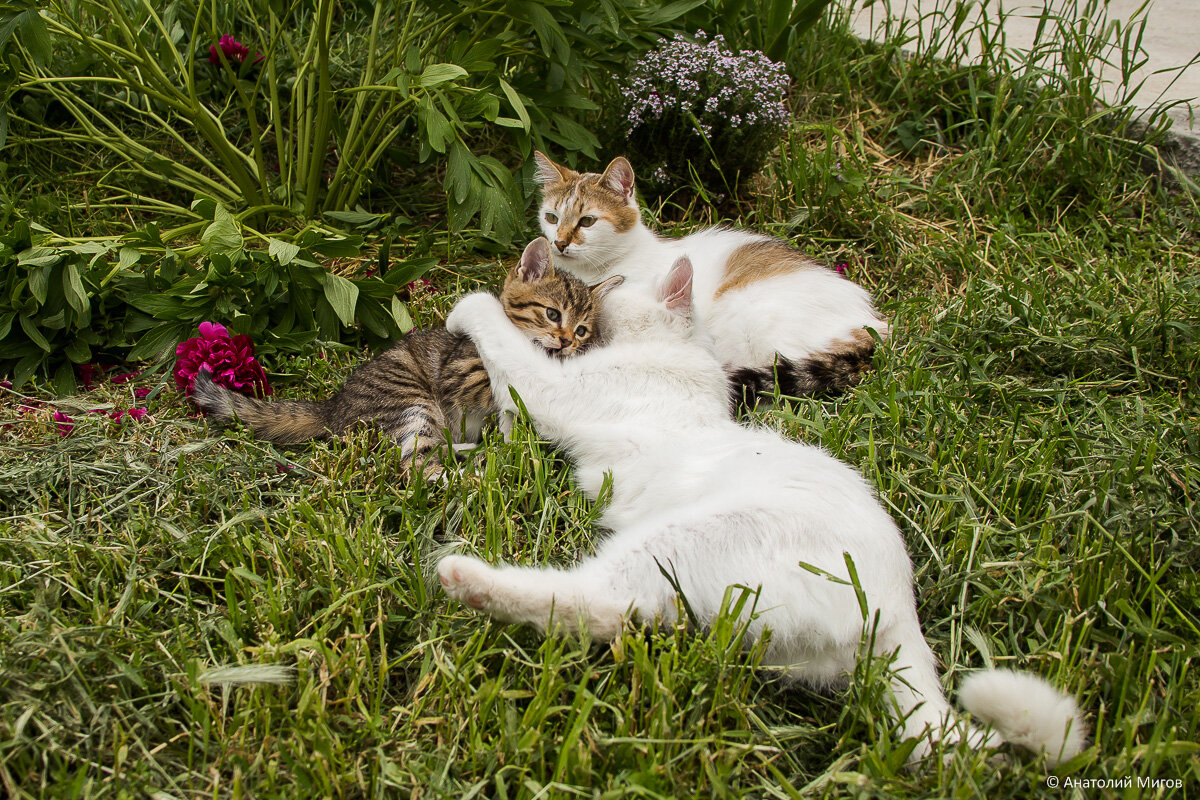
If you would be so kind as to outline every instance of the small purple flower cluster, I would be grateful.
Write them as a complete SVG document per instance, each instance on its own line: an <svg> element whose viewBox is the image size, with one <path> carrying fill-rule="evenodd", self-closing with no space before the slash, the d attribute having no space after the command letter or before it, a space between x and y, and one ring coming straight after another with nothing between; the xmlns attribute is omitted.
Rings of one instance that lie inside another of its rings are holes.
<svg viewBox="0 0 1200 800"><path fill-rule="evenodd" d="M679 34L641 57L621 87L626 134L634 152L643 144L662 153L634 153L660 166L659 174L687 175L686 163L707 162L714 152L724 169L747 174L760 166L786 128L789 116L784 99L790 81L784 67L755 50L733 55L720 34L710 39L700 30L692 42ZM685 158L670 157L671 151Z"/></svg>

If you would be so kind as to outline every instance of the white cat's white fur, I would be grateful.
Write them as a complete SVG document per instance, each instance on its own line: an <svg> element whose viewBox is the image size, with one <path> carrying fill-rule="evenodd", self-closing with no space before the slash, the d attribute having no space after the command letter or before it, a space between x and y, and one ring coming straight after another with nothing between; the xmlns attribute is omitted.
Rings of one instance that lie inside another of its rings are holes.
<svg viewBox="0 0 1200 800"><path fill-rule="evenodd" d="M573 630L585 625L595 637L618 637L627 618L671 620L676 613L675 592L660 570L672 572L700 621L712 620L731 584L761 589L751 633L772 629L767 661L814 685L835 684L853 669L865 626L854 587L808 571L802 562L848 582L847 553L853 561L873 619L879 613L874 650L882 655L896 651L893 692L906 736L925 736L913 756L929 753L929 737L954 740L963 735L939 684L933 655L922 634L915 607L911 566L900 532L860 474L818 448L788 440L772 431L741 428L728 417L725 375L690 315L690 266L681 259L653 297L631 286L614 290L606 302L609 343L568 361L549 360L516 331L493 296L478 293L461 299L447 319L447 329L473 338L500 399L516 388L540 433L561 444L576 463L578 484L594 499L610 472L613 492L602 521L612 532L591 556L572 569L496 566L462 555L445 557L437 567L447 593L500 620ZM964 705L995 725L1003 738L1045 752L1053 763L1081 751L1086 731L1072 699L1033 675L989 670L963 683ZM977 743L998 745L997 735L969 732Z"/></svg>
<svg viewBox="0 0 1200 800"><path fill-rule="evenodd" d="M723 365L746 368L771 368L779 355L798 362L829 351L868 327L885 339L890 325L878 314L866 289L813 261L810 266L757 280L714 297L725 280L730 254L749 243L775 241L770 236L724 227L709 228L678 239L661 238L642 223L635 194L633 171L624 159L616 159L602 175L603 184L637 214L637 221L630 229L620 232L601 206L580 209L579 214L594 216L596 223L579 231L577 239L554 253L555 265L592 284L620 273L627 283L649 291L663 279L669 266L681 257L689 257L694 267L694 312L713 338L714 354ZM552 243L558 234L556 226L547 220L547 213L564 217L579 195L570 195L558 204L544 196L538 221L544 236ZM538 181L545 187L561 179L557 167L538 152Z"/></svg>

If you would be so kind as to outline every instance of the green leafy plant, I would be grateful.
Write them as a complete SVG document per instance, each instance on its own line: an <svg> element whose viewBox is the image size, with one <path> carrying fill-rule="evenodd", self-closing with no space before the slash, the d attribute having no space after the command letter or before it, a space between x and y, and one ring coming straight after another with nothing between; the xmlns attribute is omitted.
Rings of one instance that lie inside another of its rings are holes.
<svg viewBox="0 0 1200 800"><path fill-rule="evenodd" d="M22 121L32 137L51 132L82 147L101 147L117 159L119 169L105 180L114 203L133 199L120 174L169 190L159 200L163 209L187 216L188 209L170 200L170 194L213 196L231 208L263 217L312 219L323 212L353 210L374 193L391 191L399 170L435 160L444 165L445 213L451 229L461 230L477 219L481 233L505 240L521 229L524 198L508 167L487 153L505 132L522 153L547 140L558 150L581 151L594 158L597 139L573 117L596 108L587 97L592 76L608 71L700 0L654 10L632 0L608 3L604 15L583 14L583 3L509 3L502 0L391 0L375 4L300 2L175 0L162 7L144 0L52 0L41 18L53 41L56 55L49 62L26 44L14 88L28 98Z"/></svg>
<svg viewBox="0 0 1200 800"><path fill-rule="evenodd" d="M0 374L10 374L17 387L38 373L51 377L59 393L74 391L74 365L90 362L97 354L120 360L154 360L163 357L202 320L221 320L233 333L252 335L262 351L291 350L312 339L353 340L361 336L376 344L395 338L413 326L398 291L429 269L436 259L423 257L401 262L373 277L346 278L321 266L318 259L359 255L360 237L334 237L309 229L290 242L267 238L266 249L248 249L238 220L217 202L206 198L193 205L208 220L197 246L175 250L154 224L116 240L73 243L58 241L24 221L0 235L0 341Z"/></svg>

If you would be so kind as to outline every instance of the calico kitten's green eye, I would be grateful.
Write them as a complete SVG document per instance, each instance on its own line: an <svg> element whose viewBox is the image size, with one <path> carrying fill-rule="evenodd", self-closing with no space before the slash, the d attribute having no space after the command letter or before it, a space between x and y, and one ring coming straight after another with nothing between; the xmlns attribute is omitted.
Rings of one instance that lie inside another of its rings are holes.
<svg viewBox="0 0 1200 800"><path fill-rule="evenodd" d="M582 338L588 336L588 329L585 325L581 325L576 328L575 332L576 336Z"/></svg>
<svg viewBox="0 0 1200 800"><path fill-rule="evenodd" d="M582 216L579 221L579 225L582 227L589 227L593 225L597 220L597 218L593 216Z"/></svg>
<svg viewBox="0 0 1200 800"><path fill-rule="evenodd" d="M556 214L548 212L545 216L546 221L551 224L557 224L559 220L558 216Z"/></svg>
<svg viewBox="0 0 1200 800"><path fill-rule="evenodd" d="M561 320L561 314L558 309L550 308L546 308L545 312L547 319L551 322L556 323Z"/></svg>

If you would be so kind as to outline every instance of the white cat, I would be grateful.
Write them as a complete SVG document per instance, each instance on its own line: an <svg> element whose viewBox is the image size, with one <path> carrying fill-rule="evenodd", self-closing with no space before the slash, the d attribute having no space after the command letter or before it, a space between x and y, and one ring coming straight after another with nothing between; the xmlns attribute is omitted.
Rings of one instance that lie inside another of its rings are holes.
<svg viewBox="0 0 1200 800"><path fill-rule="evenodd" d="M870 367L875 342L868 329L885 338L890 330L863 288L822 266L777 238L723 227L710 228L676 240L661 238L643 224L635 197L634 170L624 157L615 158L602 174L574 172L535 152L543 200L538 218L543 233L555 246L556 265L593 284L618 273L650 290L678 257L687 256L693 262L695 313L712 335L716 358L728 368L738 395L742 386L754 393L768 388L777 375L782 393L797 396L842 390L857 383Z"/></svg>
<svg viewBox="0 0 1200 800"><path fill-rule="evenodd" d="M893 691L905 735L957 740L961 734L943 692L915 610L911 567L900 532L865 481L854 470L815 447L789 441L774 432L742 428L728 417L725 375L691 315L692 267L680 258L653 296L625 286L614 290L604 304L609 343L569 361L549 360L513 328L495 297L480 293L462 298L447 319L447 329L473 338L499 399L515 387L540 432L563 446L576 463L578 484L594 499L610 472L613 492L602 523L613 531L592 556L572 569L496 566L459 555L444 558L437 567L446 593L500 620L573 630L584 625L595 637L616 638L628 618L672 620L676 613L675 592L661 570L672 573L701 623L712 620L729 585L761 588L751 634L772 630L766 661L813 685L835 684L853 669L865 624L854 587L807 570L804 563L848 582L847 553L853 561L869 607L867 620L879 615L874 652L896 655ZM993 725L1005 740L1046 752L1051 763L1072 757L1083 748L1085 730L1073 700L1034 675L988 670L969 677L960 691L964 706ZM550 259L549 244L539 239L527 248L522 259ZM1001 737L974 731L969 734L978 744L997 745ZM929 753L929 738L921 739L913 757Z"/></svg>

